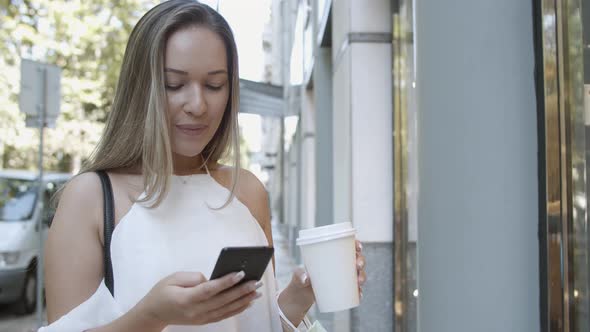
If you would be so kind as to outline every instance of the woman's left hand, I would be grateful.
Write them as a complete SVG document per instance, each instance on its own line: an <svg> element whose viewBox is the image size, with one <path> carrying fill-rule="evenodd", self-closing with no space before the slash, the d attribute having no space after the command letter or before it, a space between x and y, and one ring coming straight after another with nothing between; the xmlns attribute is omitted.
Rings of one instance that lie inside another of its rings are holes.
<svg viewBox="0 0 590 332"><path fill-rule="evenodd" d="M306 307L311 307L315 301L315 295L312 288L310 279L304 267L300 266L296 267L293 273L292 279L290 284L293 286L296 291L295 294L297 294L298 300L297 302L302 304Z"/></svg>
<svg viewBox="0 0 590 332"><path fill-rule="evenodd" d="M355 239L356 245L356 264L358 276L359 293L361 297L361 299L363 295L362 288L366 281L366 274L365 270L366 262L364 255L362 253L362 245L360 241L356 240Z"/></svg>

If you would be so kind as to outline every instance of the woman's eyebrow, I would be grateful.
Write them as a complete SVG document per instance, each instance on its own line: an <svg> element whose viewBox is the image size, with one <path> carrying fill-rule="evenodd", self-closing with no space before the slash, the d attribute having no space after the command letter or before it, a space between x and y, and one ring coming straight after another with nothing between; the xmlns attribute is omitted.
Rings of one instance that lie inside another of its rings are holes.
<svg viewBox="0 0 590 332"><path fill-rule="evenodd" d="M188 75L188 73L184 71L176 69L170 68L165 68L164 71L167 72L171 72L184 75Z"/></svg>
<svg viewBox="0 0 590 332"><path fill-rule="evenodd" d="M214 75L223 74L227 74L227 71L223 69L219 69L221 70L217 70L209 72L208 71L208 75Z"/></svg>
<svg viewBox="0 0 590 332"><path fill-rule="evenodd" d="M170 72L179 74L184 75L188 75L188 72L176 69L170 68L165 68L164 71L166 72ZM212 75L227 74L227 71L224 69L218 69L220 70L216 70L208 72L208 75Z"/></svg>

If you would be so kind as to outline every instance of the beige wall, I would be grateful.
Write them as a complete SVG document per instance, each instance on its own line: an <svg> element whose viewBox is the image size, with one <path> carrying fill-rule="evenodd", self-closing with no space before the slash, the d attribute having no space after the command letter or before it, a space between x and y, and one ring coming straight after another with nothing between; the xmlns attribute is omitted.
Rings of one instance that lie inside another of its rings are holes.
<svg viewBox="0 0 590 332"><path fill-rule="evenodd" d="M333 4L333 29L334 87L333 91L334 105L334 210L335 222L352 221L357 229L359 239L366 242L391 242L393 238L393 143L392 108L391 43L380 41L379 37L391 35L391 25L389 1L335 0ZM350 39L350 34L371 34L369 41L363 42Z"/></svg>

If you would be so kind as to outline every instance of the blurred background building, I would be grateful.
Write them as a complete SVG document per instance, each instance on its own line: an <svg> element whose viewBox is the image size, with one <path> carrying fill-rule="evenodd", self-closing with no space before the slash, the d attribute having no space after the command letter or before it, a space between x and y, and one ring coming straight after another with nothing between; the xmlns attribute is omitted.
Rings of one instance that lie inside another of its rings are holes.
<svg viewBox="0 0 590 332"><path fill-rule="evenodd" d="M584 116L588 117L590 87L584 93L584 83L589 81L590 7L580 1L459 1L449 2L401 0L273 0L271 25L272 55L276 59L276 35L281 35L281 72L285 101L285 127L296 126L293 136L286 133L281 168L273 177L284 184L271 189L275 209L296 261L300 260L294 242L300 228L352 220L366 249L369 277L363 306L352 311L318 316L335 331L581 331L589 330L589 268L586 158L589 139L584 130Z"/></svg>

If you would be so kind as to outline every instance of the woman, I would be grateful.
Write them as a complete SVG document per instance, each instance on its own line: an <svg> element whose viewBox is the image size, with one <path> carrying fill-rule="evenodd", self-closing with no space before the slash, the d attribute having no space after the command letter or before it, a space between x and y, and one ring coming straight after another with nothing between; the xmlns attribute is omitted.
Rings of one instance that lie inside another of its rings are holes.
<svg viewBox="0 0 590 332"><path fill-rule="evenodd" d="M84 169L64 188L46 244L46 283L48 326L45 331L85 330L97 332L116 331L272 331L289 330L289 323L298 326L315 300L309 280L302 269L295 271L291 283L277 296L273 269L270 264L260 283L250 282L235 286L244 275L234 273L215 280L207 280L222 247L272 245L270 214L266 190L254 175L240 168L237 119L239 88L238 63L235 41L227 22L216 12L207 6L191 0L172 0L156 6L141 18L131 35L126 49L114 102L100 143ZM115 206L115 228L110 246L115 289L114 299L104 285L102 246L104 242L102 188L96 173L106 169L112 184ZM364 282L364 261L358 246L359 282ZM231 154L234 166L222 166L219 160ZM279 320L281 310L286 319Z"/></svg>

